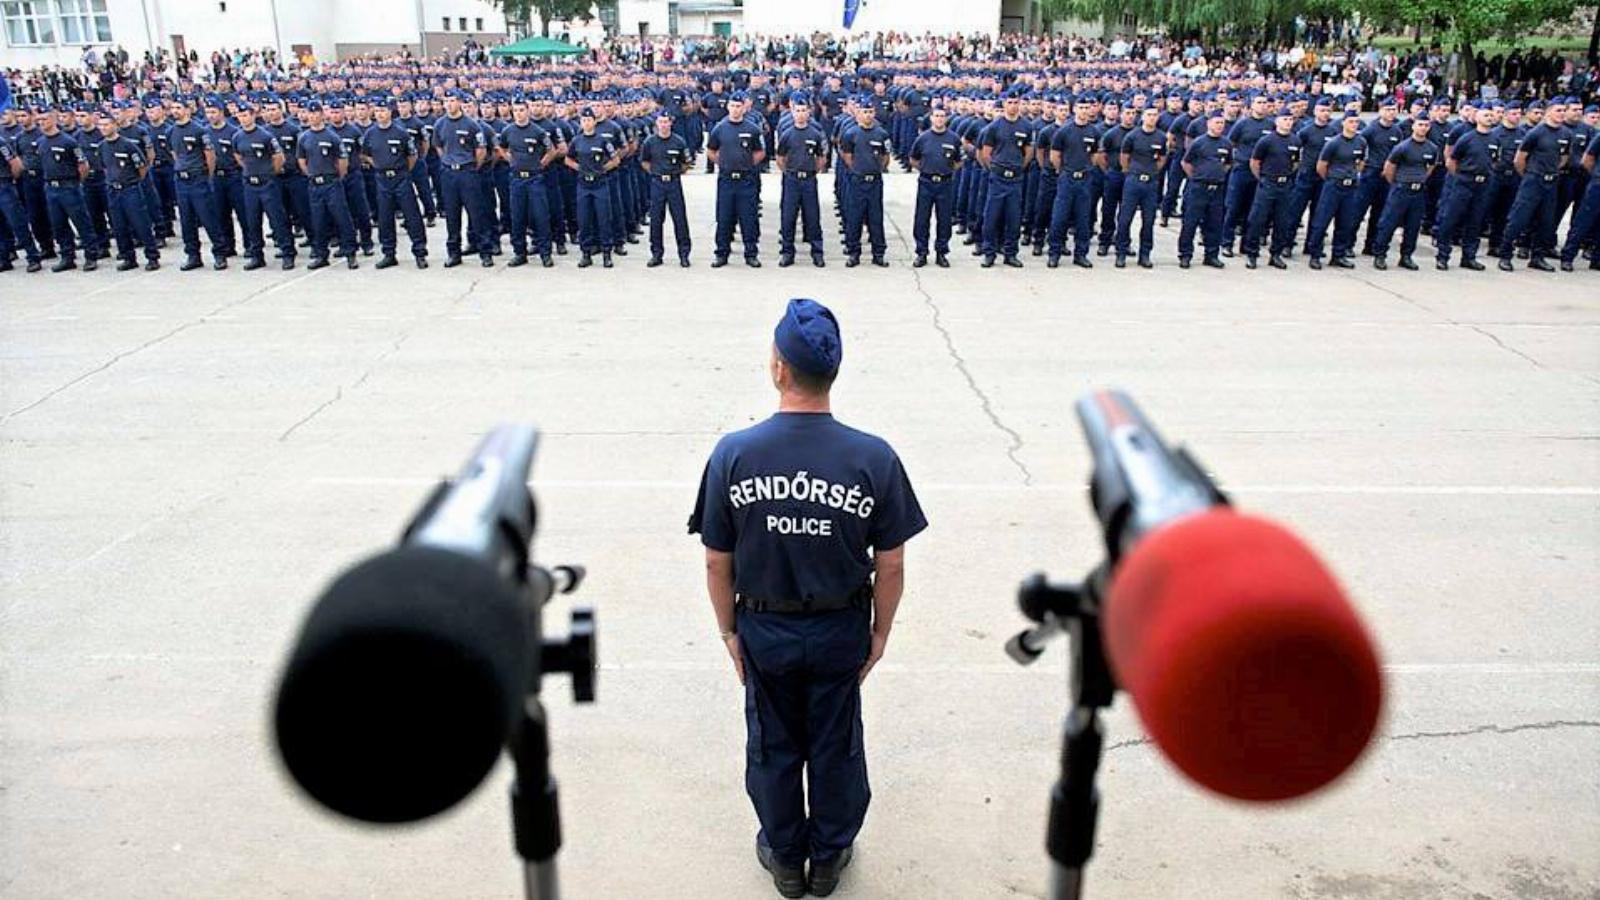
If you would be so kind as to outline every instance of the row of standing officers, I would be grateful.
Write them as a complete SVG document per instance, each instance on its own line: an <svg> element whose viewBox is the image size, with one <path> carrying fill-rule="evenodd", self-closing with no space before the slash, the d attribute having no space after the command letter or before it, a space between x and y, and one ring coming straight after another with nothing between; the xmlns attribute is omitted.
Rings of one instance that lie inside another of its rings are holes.
<svg viewBox="0 0 1600 900"><path fill-rule="evenodd" d="M878 103L866 96L826 124L813 119L811 97L797 91L775 129L736 91L705 135L705 157L717 177L713 267L728 264L737 234L746 265L760 266L761 174L774 165L781 174L779 266L793 265L801 242L815 266L826 265L818 176L834 167L833 188L846 265L888 265L882 190L896 158L917 174L913 264L948 266L953 234L963 234L985 265L1022 266L1021 250L1091 268L1091 252L1151 267L1156 222L1179 216L1178 261L1215 267L1231 256L1283 269L1298 250L1313 269L1354 266L1358 232L1367 225L1360 252L1384 269L1398 237L1398 265L1412 269L1420 235L1432 236L1437 266L1477 269L1484 242L1505 270L1519 254L1535 269L1572 268L1600 229L1599 113L1563 103L1469 106L1456 118L1446 104L1418 105L1404 121L1390 102L1370 121L1329 101L1195 95L1136 110L1093 95L1042 104L1010 92L995 102L952 97L897 140L877 119ZM474 254L489 267L509 237L512 267L537 259L546 267L576 243L582 266L612 266L649 224L650 267L664 263L666 221L672 221L678 264L689 266L692 244L681 180L699 156L677 117L644 103L585 102L569 121L546 96L511 97L507 119L479 118L473 96L453 91L431 122L408 100L297 104L204 101L202 121L183 100L92 109L20 111L0 132L0 272L20 254L33 272L54 255L58 272L107 257L114 237L120 269L134 268L141 248L152 270L168 238L181 234L185 269L200 268L202 230L217 269L242 250L246 269L262 268L269 238L284 269L307 247L315 269L336 254L356 269L358 253L381 251L379 269L397 265L399 224L418 267L427 267L427 225L445 218L447 268ZM1557 243L1557 226L1572 211L1565 242Z"/></svg>

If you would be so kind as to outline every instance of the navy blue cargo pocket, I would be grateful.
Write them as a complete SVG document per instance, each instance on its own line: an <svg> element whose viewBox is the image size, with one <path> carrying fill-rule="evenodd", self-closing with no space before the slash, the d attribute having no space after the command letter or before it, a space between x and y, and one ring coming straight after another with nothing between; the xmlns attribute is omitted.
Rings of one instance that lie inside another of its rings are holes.
<svg viewBox="0 0 1600 900"><path fill-rule="evenodd" d="M761 714L764 703L760 697L755 670L748 653L743 653L745 670L745 715L747 727L747 757L753 764L765 764L764 734Z"/></svg>

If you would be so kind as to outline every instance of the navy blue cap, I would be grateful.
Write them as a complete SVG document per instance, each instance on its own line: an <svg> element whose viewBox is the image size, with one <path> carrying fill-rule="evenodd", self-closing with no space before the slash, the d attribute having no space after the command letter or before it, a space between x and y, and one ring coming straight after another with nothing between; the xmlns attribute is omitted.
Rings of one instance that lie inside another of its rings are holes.
<svg viewBox="0 0 1600 900"><path fill-rule="evenodd" d="M836 318L828 308L812 299L790 299L786 310L775 329L774 342L780 354L788 364L801 371L816 376L827 376L836 373L842 360L842 344Z"/></svg>

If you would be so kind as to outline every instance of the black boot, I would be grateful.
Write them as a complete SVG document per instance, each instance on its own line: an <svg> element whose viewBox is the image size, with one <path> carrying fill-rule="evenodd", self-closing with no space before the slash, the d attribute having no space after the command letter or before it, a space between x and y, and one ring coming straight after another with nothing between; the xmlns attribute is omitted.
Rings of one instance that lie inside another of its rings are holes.
<svg viewBox="0 0 1600 900"><path fill-rule="evenodd" d="M652 255L645 265L649 268L653 268L661 266L663 263L663 259L661 255Z"/></svg>
<svg viewBox="0 0 1600 900"><path fill-rule="evenodd" d="M1151 259L1148 255L1139 255L1138 262L1139 267L1146 269L1150 269L1153 268L1153 263Z"/></svg>
<svg viewBox="0 0 1600 900"><path fill-rule="evenodd" d="M160 269L160 264L158 260L154 259L148 260L144 266L144 271L156 271Z"/></svg>
<svg viewBox="0 0 1600 900"><path fill-rule="evenodd" d="M790 253L781 253L778 262L778 267L785 268L792 266L794 262L794 254Z"/></svg>
<svg viewBox="0 0 1600 900"><path fill-rule="evenodd" d="M912 264L914 268L921 268L926 266L928 261L926 253L920 253L915 256Z"/></svg>
<svg viewBox="0 0 1600 900"><path fill-rule="evenodd" d="M593 263L592 254L587 252L583 252L577 265L578 268L586 268L591 267Z"/></svg>
<svg viewBox="0 0 1600 900"><path fill-rule="evenodd" d="M875 254L872 258L872 264L877 267L888 267L889 264L884 256Z"/></svg>
<svg viewBox="0 0 1600 900"><path fill-rule="evenodd" d="M727 264L727 257L721 256L715 256L710 267L714 269L725 267Z"/></svg>
<svg viewBox="0 0 1600 900"><path fill-rule="evenodd" d="M73 258L68 256L62 255L54 266L51 267L51 272L58 273L76 269L77 265Z"/></svg>
<svg viewBox="0 0 1600 900"><path fill-rule="evenodd" d="M1353 269L1356 267L1354 261L1348 257L1334 257L1331 264L1334 268L1343 269Z"/></svg>
<svg viewBox="0 0 1600 900"><path fill-rule="evenodd" d="M115 271L121 272L128 271L138 268L138 264L136 260L130 258L121 260L115 268ZM10 263L6 263L0 266L0 271L10 271L12 267Z"/></svg>
<svg viewBox="0 0 1600 900"><path fill-rule="evenodd" d="M1322 270L1324 266L1322 260L1318 257L1311 257L1308 261L1309 268L1313 270Z"/></svg>
<svg viewBox="0 0 1600 900"><path fill-rule="evenodd" d="M396 266L398 263L396 257L390 254L385 254L375 265L375 269L381 270Z"/></svg>
<svg viewBox="0 0 1600 900"><path fill-rule="evenodd" d="M350 254L346 259L346 263L347 269L354 270L359 269L359 263L355 254Z"/></svg>
<svg viewBox="0 0 1600 900"><path fill-rule="evenodd" d="M443 264L445 268L453 268L462 265L462 257L458 254L453 254L448 256L446 260Z"/></svg>
<svg viewBox="0 0 1600 900"><path fill-rule="evenodd" d="M554 261L551 255L547 253L540 257L541 266L545 268L550 268L554 266Z"/></svg>
<svg viewBox="0 0 1600 900"><path fill-rule="evenodd" d="M1089 269L1093 268L1093 264L1091 260L1086 256L1075 256L1073 260L1073 265L1080 268Z"/></svg>
<svg viewBox="0 0 1600 900"><path fill-rule="evenodd" d="M602 252L602 267L608 269L614 267L614 264L611 252Z"/></svg>
<svg viewBox="0 0 1600 900"><path fill-rule="evenodd" d="M1546 272L1552 272L1556 270L1543 257L1534 257L1530 262L1528 266L1529 269ZM86 271L88 267L86 264Z"/></svg>
<svg viewBox="0 0 1600 900"><path fill-rule="evenodd" d="M935 265L941 268L949 268L950 265L949 260L946 254L936 254L935 259Z"/></svg>
<svg viewBox="0 0 1600 900"><path fill-rule="evenodd" d="M329 264L329 260L324 257L318 257L311 260L307 267L308 270L316 270L326 268ZM187 269L187 262L185 266Z"/></svg>
<svg viewBox="0 0 1600 900"><path fill-rule="evenodd" d="M1005 256L1003 262L1007 267L1016 268L1023 268L1024 266L1021 260L1016 256Z"/></svg>
<svg viewBox="0 0 1600 900"><path fill-rule="evenodd" d="M831 895L837 887L843 870L850 864L853 854L853 847L847 847L833 860L825 862L813 862L811 867L810 890L815 897L826 897Z"/></svg>
<svg viewBox="0 0 1600 900"><path fill-rule="evenodd" d="M774 884L780 895L786 898L800 898L805 896L807 889L807 882L803 867L782 864L776 859L770 847L758 843L757 858L762 867L772 874Z"/></svg>
<svg viewBox="0 0 1600 900"><path fill-rule="evenodd" d="M1412 271L1417 271L1419 267L1410 255L1404 255L1400 257L1398 264L1401 269Z"/></svg>
<svg viewBox="0 0 1600 900"><path fill-rule="evenodd" d="M1388 266L1385 258L1381 256L1375 256L1373 259L1373 267L1377 270L1387 270Z"/></svg>
<svg viewBox="0 0 1600 900"><path fill-rule="evenodd" d="M859 255L849 255L846 259L845 264L847 268L853 268L859 266L860 262L860 258Z"/></svg>
<svg viewBox="0 0 1600 900"><path fill-rule="evenodd" d="M246 271L254 271L263 268L265 264L264 258L257 256L249 258L242 268Z"/></svg>
<svg viewBox="0 0 1600 900"><path fill-rule="evenodd" d="M819 252L814 252L812 255L812 261L815 268L823 268L826 264L824 255Z"/></svg>
<svg viewBox="0 0 1600 900"><path fill-rule="evenodd" d="M1282 270L1288 268L1283 256L1276 254L1270 256L1268 265L1273 268Z"/></svg>

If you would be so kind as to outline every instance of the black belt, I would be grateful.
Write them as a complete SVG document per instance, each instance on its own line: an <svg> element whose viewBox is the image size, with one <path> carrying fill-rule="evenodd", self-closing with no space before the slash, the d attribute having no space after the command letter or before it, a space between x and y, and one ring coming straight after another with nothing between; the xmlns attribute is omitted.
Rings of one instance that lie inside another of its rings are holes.
<svg viewBox="0 0 1600 900"><path fill-rule="evenodd" d="M80 181L74 177L70 179L47 179L46 184L50 187L58 188L73 187L79 187Z"/></svg>
<svg viewBox="0 0 1600 900"><path fill-rule="evenodd" d="M841 597L809 598L798 599L782 598L764 598L741 595L737 598L738 602L750 611L760 613L816 613L837 611L854 608L864 608L870 604L873 596L872 586L869 582L850 594Z"/></svg>
<svg viewBox="0 0 1600 900"><path fill-rule="evenodd" d="M114 181L109 183L110 188L115 191L120 191L128 189L142 187L140 182L123 183L115 182Z"/></svg>
<svg viewBox="0 0 1600 900"><path fill-rule="evenodd" d="M741 172L724 172L723 176L731 180L743 180L747 175L747 173Z"/></svg>
<svg viewBox="0 0 1600 900"><path fill-rule="evenodd" d="M1280 185L1288 183L1289 176L1264 176L1263 180L1265 180L1271 183Z"/></svg>
<svg viewBox="0 0 1600 900"><path fill-rule="evenodd" d="M1001 169L998 173L1001 178L1008 180L1016 179L1019 175L1018 171L1011 169Z"/></svg>
<svg viewBox="0 0 1600 900"><path fill-rule="evenodd" d="M594 174L583 173L579 173L579 177L583 182L592 184L600 181L603 176Z"/></svg>
<svg viewBox="0 0 1600 900"><path fill-rule="evenodd" d="M1088 175L1088 170L1082 170L1080 171L1073 171L1065 174L1073 180L1084 180Z"/></svg>
<svg viewBox="0 0 1600 900"><path fill-rule="evenodd" d="M1555 181L1558 176L1555 172L1550 174L1537 175L1544 183L1551 183Z"/></svg>
<svg viewBox="0 0 1600 900"><path fill-rule="evenodd" d="M664 174L662 175L654 176L660 181L669 183L677 180L678 176L671 174Z"/></svg>
<svg viewBox="0 0 1600 900"><path fill-rule="evenodd" d="M335 183L338 179L337 174L320 174L309 176L312 184L318 186L324 186Z"/></svg>
<svg viewBox="0 0 1600 900"><path fill-rule="evenodd" d="M455 171L476 170L476 164L468 163L470 164L444 164L446 168Z"/></svg>
<svg viewBox="0 0 1600 900"><path fill-rule="evenodd" d="M230 170L218 170L213 172L213 177L218 178L223 178L240 174L238 171Z"/></svg>
<svg viewBox="0 0 1600 900"><path fill-rule="evenodd" d="M174 174L178 180L189 181L203 176L199 173L187 171L176 171Z"/></svg>
<svg viewBox="0 0 1600 900"><path fill-rule="evenodd" d="M245 175L244 179L246 183L252 186L264 186L270 183L272 176L266 175Z"/></svg>
<svg viewBox="0 0 1600 900"><path fill-rule="evenodd" d="M1149 173L1138 173L1136 176L1137 180L1141 182L1148 182L1152 180L1153 175Z"/></svg>
<svg viewBox="0 0 1600 900"><path fill-rule="evenodd" d="M511 174L516 178L525 180L537 177L543 174L542 172L537 172L525 170L514 170Z"/></svg>
<svg viewBox="0 0 1600 900"><path fill-rule="evenodd" d="M1339 180L1339 184L1341 187L1348 188L1353 186L1355 182L1355 178L1344 178Z"/></svg>
<svg viewBox="0 0 1600 900"><path fill-rule="evenodd" d="M1420 182L1414 182L1412 183L1407 183L1400 185L1411 192L1419 192L1425 187L1424 183Z"/></svg>
<svg viewBox="0 0 1600 900"><path fill-rule="evenodd" d="M874 173L860 173L855 176L864 182L874 182L878 180L880 174Z"/></svg>
<svg viewBox="0 0 1600 900"><path fill-rule="evenodd" d="M934 174L924 173L923 177L927 178L930 182L938 184L947 181L950 176L939 174Z"/></svg>
<svg viewBox="0 0 1600 900"><path fill-rule="evenodd" d="M1209 191L1215 191L1220 189L1224 186L1222 182L1217 182L1199 181L1197 180L1193 182L1196 187Z"/></svg>
<svg viewBox="0 0 1600 900"><path fill-rule="evenodd" d="M1485 183L1487 180L1487 175L1478 174L1480 175L1475 175L1469 176L1472 183L1479 184Z"/></svg>
<svg viewBox="0 0 1600 900"><path fill-rule="evenodd" d="M799 180L805 180L813 177L814 173L806 171L790 171L785 173Z"/></svg>
<svg viewBox="0 0 1600 900"><path fill-rule="evenodd" d="M398 177L404 174L409 174L409 170L401 169L381 169L376 172L386 178L393 178Z"/></svg>

